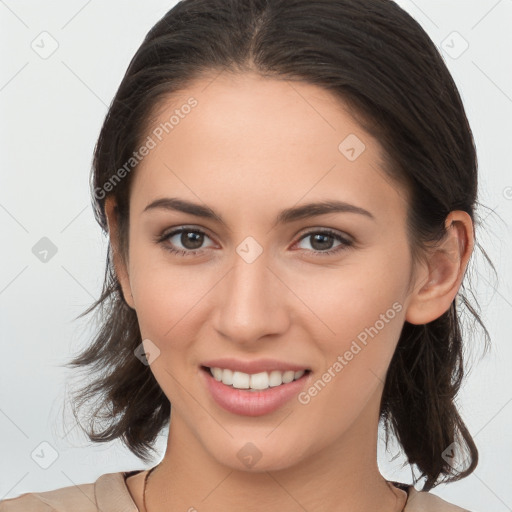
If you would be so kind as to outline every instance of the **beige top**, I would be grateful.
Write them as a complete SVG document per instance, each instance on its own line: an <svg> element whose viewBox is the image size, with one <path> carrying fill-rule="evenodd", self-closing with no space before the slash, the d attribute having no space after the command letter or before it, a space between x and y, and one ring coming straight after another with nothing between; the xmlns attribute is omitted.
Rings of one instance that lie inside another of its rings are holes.
<svg viewBox="0 0 512 512"><path fill-rule="evenodd" d="M93 483L71 486L49 491L33 493L25 493L17 497L0 501L0 512L139 512L126 483L126 478L137 473L147 472L143 470L138 471L120 472L103 474ZM413 486L393 482L394 485L407 491L408 497L404 512L471 512L466 509L453 505L430 493L417 491Z"/></svg>

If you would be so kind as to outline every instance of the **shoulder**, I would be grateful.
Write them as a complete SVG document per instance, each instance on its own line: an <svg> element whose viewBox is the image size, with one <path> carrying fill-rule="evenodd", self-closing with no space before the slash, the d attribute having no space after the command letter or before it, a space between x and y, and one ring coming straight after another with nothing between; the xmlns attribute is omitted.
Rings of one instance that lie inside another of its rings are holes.
<svg viewBox="0 0 512 512"><path fill-rule="evenodd" d="M0 512L56 512L76 510L82 512L96 512L97 508L95 504L94 487L95 483L76 485L43 492L25 493L15 498L8 499L0 502Z"/></svg>
<svg viewBox="0 0 512 512"><path fill-rule="evenodd" d="M410 486L408 492L408 496L407 504L403 512L471 512L469 510L456 506L429 492L418 491L412 486Z"/></svg>
<svg viewBox="0 0 512 512"><path fill-rule="evenodd" d="M0 512L107 512L117 510L123 510L123 512L138 512L126 485L125 478L126 472L118 472L116 473L107 473L100 476L95 482L69 486L49 491L33 493L24 493L17 497L0 501Z"/></svg>

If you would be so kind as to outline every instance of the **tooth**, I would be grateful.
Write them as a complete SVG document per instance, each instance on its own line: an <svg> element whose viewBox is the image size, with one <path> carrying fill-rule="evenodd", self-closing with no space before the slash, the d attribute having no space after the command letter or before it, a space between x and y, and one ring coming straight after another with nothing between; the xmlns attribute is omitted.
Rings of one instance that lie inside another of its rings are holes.
<svg viewBox="0 0 512 512"><path fill-rule="evenodd" d="M233 374L233 381L232 383L233 387L240 389L248 389L250 386L250 376L247 374L241 372L235 371Z"/></svg>
<svg viewBox="0 0 512 512"><path fill-rule="evenodd" d="M282 384L281 372L276 370L277 371L271 371L270 374L269 379L269 383L270 387L274 387Z"/></svg>
<svg viewBox="0 0 512 512"><path fill-rule="evenodd" d="M214 377L217 381L221 381L223 372L222 369L218 368L210 368L210 370Z"/></svg>
<svg viewBox="0 0 512 512"><path fill-rule="evenodd" d="M252 389L256 389L260 390L267 389L269 386L269 380L268 373L266 372L262 372L260 373L251 375L250 380L250 386Z"/></svg>
<svg viewBox="0 0 512 512"><path fill-rule="evenodd" d="M233 371L229 369L220 370L222 371L222 382L226 385L232 385L233 383Z"/></svg>
<svg viewBox="0 0 512 512"><path fill-rule="evenodd" d="M293 381L294 380L295 372L291 370L283 372L283 378L282 376L283 383L288 383Z"/></svg>
<svg viewBox="0 0 512 512"><path fill-rule="evenodd" d="M283 372L276 370L269 372L262 372L250 375L243 372L233 371L229 369L225 369L214 367L209 369L214 378L218 381L226 385L239 389L265 390L269 387L274 387L291 382L304 376L305 370L294 371L290 370Z"/></svg>

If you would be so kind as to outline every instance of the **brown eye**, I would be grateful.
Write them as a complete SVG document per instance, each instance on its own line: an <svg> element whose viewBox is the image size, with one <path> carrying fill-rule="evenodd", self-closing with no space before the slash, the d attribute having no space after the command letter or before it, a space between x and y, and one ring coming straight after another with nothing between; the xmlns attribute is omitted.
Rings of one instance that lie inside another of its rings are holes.
<svg viewBox="0 0 512 512"><path fill-rule="evenodd" d="M196 232L188 231L181 231L181 235L179 239L180 243L184 245L184 247L191 250L200 248L203 243L204 239L204 234Z"/></svg>
<svg viewBox="0 0 512 512"><path fill-rule="evenodd" d="M207 237L209 239L208 235L199 229L182 227L165 234L158 238L157 242L163 244L166 250L175 253L186 256L189 255L194 255L202 251L205 240Z"/></svg>
<svg viewBox="0 0 512 512"><path fill-rule="evenodd" d="M308 240L313 252L322 255L328 255L339 252L353 245L353 241L348 239L333 231L327 230L321 230L323 231L318 231L306 233L301 239L301 241ZM337 240L340 243L333 248L333 243Z"/></svg>

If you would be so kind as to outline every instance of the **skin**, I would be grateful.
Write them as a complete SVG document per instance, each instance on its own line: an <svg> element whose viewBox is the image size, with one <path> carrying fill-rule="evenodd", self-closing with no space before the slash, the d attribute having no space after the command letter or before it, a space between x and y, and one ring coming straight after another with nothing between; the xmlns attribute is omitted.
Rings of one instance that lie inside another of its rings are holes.
<svg viewBox="0 0 512 512"><path fill-rule="evenodd" d="M161 352L149 367L172 404L170 433L164 458L149 480L146 503L148 510L255 511L332 510L358 512L370 510L402 511L406 493L388 485L376 466L379 407L387 370L405 320L418 324L430 322L448 309L459 288L473 245L473 226L468 214L454 210L446 219L447 235L441 246L426 253L423 260L414 265L406 232L407 191L381 170L381 146L354 121L345 105L322 89L309 84L267 79L254 74L232 75L224 72L214 80L208 75L161 104L152 128L165 120L192 95L199 103L143 160L136 170L130 196L129 243L126 259L120 252L113 198L107 198L106 208L115 267L127 302L137 312L142 338L151 340ZM273 413L257 417L237 416L217 406L202 383L199 364L220 355L248 359L273 357L312 368L311 385L325 373L366 327L373 326L397 302L402 308L307 405L293 399ZM338 199L368 210L374 218L355 213L329 213L273 227L274 219L282 209L311 202ZM206 205L223 217L224 223L162 208L143 211L150 202L163 197L175 197ZM198 255L172 255L164 246L191 251L194 247L178 234L158 244L155 237L183 225L206 232ZM327 257L320 252L341 246L339 240L327 237L323 246L310 235L327 228L355 241L353 245ZM337 147L349 134L356 134L367 148L352 162ZM249 264L235 250L250 235L264 251ZM254 467L246 467L236 455L250 441L262 455ZM142 512L142 472L126 482L137 505Z"/></svg>

